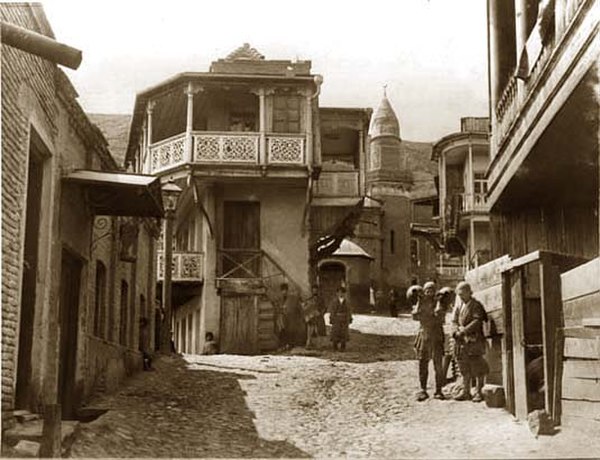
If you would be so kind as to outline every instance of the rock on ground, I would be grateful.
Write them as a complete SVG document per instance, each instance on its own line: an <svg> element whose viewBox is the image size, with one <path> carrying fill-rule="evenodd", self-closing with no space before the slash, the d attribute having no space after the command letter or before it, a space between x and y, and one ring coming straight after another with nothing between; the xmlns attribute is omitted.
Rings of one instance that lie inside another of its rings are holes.
<svg viewBox="0 0 600 460"><path fill-rule="evenodd" d="M396 319L356 314L347 353L336 353L324 348L301 355L288 352L265 356L241 356L227 355L170 357L158 359L155 372L141 372L129 380L118 393L93 401L93 406L110 408L109 412L91 423L83 424L71 451L72 457L228 457L263 458L288 457L463 458L587 457L600 455L600 437L566 430L554 436L534 438L525 424L516 422L504 409L489 408L483 403L429 400L416 403L417 369L412 348L416 324L406 316Z"/></svg>

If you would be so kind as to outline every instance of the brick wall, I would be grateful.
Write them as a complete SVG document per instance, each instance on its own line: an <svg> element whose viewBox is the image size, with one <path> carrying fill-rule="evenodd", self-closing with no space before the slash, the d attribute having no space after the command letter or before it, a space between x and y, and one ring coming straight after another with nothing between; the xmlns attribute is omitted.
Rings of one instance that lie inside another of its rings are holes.
<svg viewBox="0 0 600 460"><path fill-rule="evenodd" d="M56 128L54 121L57 114L55 90L55 73L56 67L47 61L8 46L1 45L2 83L2 248L2 413L13 407L18 337L18 322L19 314L23 235L22 228L23 224L27 173L29 120L33 110L38 123L48 129L46 133L53 137ZM44 29L41 25L31 9L18 4L0 4L0 19L43 33Z"/></svg>

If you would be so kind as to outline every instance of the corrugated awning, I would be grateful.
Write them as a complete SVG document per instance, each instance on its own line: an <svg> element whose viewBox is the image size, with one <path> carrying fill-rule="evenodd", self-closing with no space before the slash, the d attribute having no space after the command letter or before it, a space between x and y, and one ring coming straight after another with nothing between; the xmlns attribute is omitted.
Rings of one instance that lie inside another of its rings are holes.
<svg viewBox="0 0 600 460"><path fill-rule="evenodd" d="M160 178L154 176L89 170L76 170L64 177L64 181L82 186L87 190L89 202L95 214L100 215L130 216L143 217L163 217L164 213L162 203Z"/></svg>

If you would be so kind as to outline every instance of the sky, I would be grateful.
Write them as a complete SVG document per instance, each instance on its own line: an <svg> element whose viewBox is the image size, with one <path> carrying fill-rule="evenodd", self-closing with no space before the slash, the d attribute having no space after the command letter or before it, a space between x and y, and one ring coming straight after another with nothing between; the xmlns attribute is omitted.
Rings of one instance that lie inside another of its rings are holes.
<svg viewBox="0 0 600 460"><path fill-rule="evenodd" d="M80 95L80 103L88 113L132 113L135 94L182 71L208 71L209 63L224 56L247 41L269 59L312 60L312 71L325 77L319 105L343 107L377 107L386 84L388 96L400 121L402 138L415 141L434 141L451 132L459 131L462 116L488 116L486 2L479 0L307 0L293 2L284 0L242 0L82 1L48 0L42 2L57 40L82 50L83 62L77 71L66 70Z"/></svg>

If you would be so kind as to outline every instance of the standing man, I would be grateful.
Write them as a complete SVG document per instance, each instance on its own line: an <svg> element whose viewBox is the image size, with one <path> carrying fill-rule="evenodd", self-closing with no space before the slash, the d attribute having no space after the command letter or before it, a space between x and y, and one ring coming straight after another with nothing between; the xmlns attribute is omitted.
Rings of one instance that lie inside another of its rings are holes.
<svg viewBox="0 0 600 460"><path fill-rule="evenodd" d="M435 373L435 389L434 398L442 400L445 399L442 390L445 380L443 373L442 361L444 352L444 340L443 325L445 314L436 302L435 295L435 282L429 281L423 285L423 295L418 301L412 312L413 319L420 322L420 328L415 341L415 346L416 356L419 362L419 378L421 390L417 395L417 401L425 401L429 396L427 392L428 369L430 360L433 360Z"/></svg>
<svg viewBox="0 0 600 460"><path fill-rule="evenodd" d="M341 285L337 290L337 295L330 312L331 336L332 345L334 351L338 351L338 343L341 351L345 351L346 343L349 339L349 333L348 331L349 325L352 321L352 318L350 310L346 297L346 289Z"/></svg>
<svg viewBox="0 0 600 460"><path fill-rule="evenodd" d="M306 300L301 304L306 325L307 335L306 344L306 348L309 349L313 348L318 337L321 336L320 323L323 322L323 311L318 286L312 286L312 296Z"/></svg>
<svg viewBox="0 0 600 460"><path fill-rule="evenodd" d="M481 303L472 297L472 291L470 285L464 281L457 285L456 292L462 302L455 309L452 322L454 333L456 358L463 378L463 391L454 399L462 401L471 399L471 378L476 377L476 394L472 397L474 403L483 401L482 390L485 377L489 371L489 367L483 356L486 350L486 344L483 332L483 322L487 321L487 315Z"/></svg>

